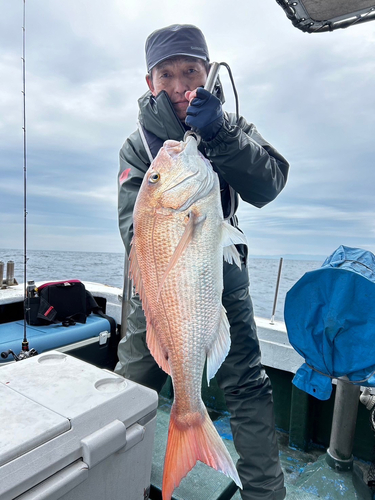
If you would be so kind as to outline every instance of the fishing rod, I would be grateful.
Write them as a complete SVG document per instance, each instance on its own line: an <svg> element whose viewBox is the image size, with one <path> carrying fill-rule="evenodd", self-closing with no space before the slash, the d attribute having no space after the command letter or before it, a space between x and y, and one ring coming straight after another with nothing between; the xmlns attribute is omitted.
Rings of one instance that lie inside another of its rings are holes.
<svg viewBox="0 0 375 500"><path fill-rule="evenodd" d="M210 92L213 92L218 75L221 66L223 66L227 69L232 86L233 94L234 92L236 111L236 117L237 123L239 120L239 99L232 72L230 66L225 62L217 63L213 62L204 88Z"/></svg>
<svg viewBox="0 0 375 500"><path fill-rule="evenodd" d="M24 260L23 264L24 284L24 305L23 309L24 317L24 331L23 335L22 348L21 352L17 355L10 349L1 353L1 358L6 359L11 354L17 362L18 361L38 354L36 350L29 348L29 343L27 339L27 318L30 314L30 297L33 293L35 287L32 281L28 285L27 278L27 213L27 169L26 114L26 0L23 0L23 13L22 36L22 81L23 115L23 196L24 212L23 235L23 256Z"/></svg>
<svg viewBox="0 0 375 500"><path fill-rule="evenodd" d="M205 84L203 88L212 94L217 83L217 79L219 75L220 67L223 66L227 69L230 78L235 99L236 111L236 115L237 123L239 120L239 100L238 95L234 81L233 75L229 65L224 62L218 63L213 61L210 66L210 70Z"/></svg>
<svg viewBox="0 0 375 500"><path fill-rule="evenodd" d="M215 62L210 63L210 68L204 88L206 90L212 94L214 91L216 86L219 85L220 87L220 82L218 79L220 68L222 65L227 69L231 82L234 95L235 99L236 115L236 122L239 123L239 100L232 72L230 67L227 63L223 62L219 63ZM189 129L185 134L183 139L185 142L189 135L193 135L197 140L199 145L201 139L199 135L195 132Z"/></svg>
<svg viewBox="0 0 375 500"><path fill-rule="evenodd" d="M24 278L24 336L22 344L22 350L28 350L28 345L26 331L26 320L27 313L30 309L30 302L27 296L27 290L26 286L27 280L27 173L26 124L26 55L25 51L26 41L26 0L23 0L23 14L22 37L22 88L23 110L23 184L24 217L23 232L24 260L23 264Z"/></svg>

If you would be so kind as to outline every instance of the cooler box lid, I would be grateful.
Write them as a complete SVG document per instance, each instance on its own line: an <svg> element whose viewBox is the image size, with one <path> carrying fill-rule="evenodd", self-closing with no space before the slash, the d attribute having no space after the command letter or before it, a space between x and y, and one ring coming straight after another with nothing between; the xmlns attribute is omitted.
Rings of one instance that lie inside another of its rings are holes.
<svg viewBox="0 0 375 500"><path fill-rule="evenodd" d="M43 443L70 429L70 423L68 419L14 391L8 388L6 385L0 384L0 399L1 403L0 420L0 467L5 464L39 446Z"/></svg>

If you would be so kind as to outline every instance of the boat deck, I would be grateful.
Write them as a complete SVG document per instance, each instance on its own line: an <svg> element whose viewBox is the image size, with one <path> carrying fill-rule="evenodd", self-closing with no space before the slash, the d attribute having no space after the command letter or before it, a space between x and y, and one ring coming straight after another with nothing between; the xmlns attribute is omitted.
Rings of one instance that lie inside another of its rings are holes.
<svg viewBox="0 0 375 500"><path fill-rule="evenodd" d="M288 445L288 434L277 431L279 445L281 465L284 472L287 495L286 500L314 500L318 499L331 500L372 500L373 496L370 490L366 487L360 491L362 473L366 474L369 467L368 463L355 460L354 472L337 472L329 467L325 460L325 450L321 448L315 448L308 452L304 452L291 449ZM235 484L223 474L219 473L199 461L194 468L181 482L180 486L174 491L173 500L242 500ZM161 489L164 457L166 445L171 404L170 400L160 397L155 438L153 465L151 480L152 486L150 500L161 500ZM225 413L214 412L211 416L217 429L235 462L238 456L235 450L229 423L229 416Z"/></svg>

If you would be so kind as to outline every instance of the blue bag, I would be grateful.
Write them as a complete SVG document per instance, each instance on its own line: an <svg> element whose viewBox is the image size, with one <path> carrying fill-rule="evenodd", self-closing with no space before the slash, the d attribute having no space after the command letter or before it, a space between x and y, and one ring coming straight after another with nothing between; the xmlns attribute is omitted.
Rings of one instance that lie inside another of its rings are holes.
<svg viewBox="0 0 375 500"><path fill-rule="evenodd" d="M375 386L375 257L371 252L356 248L341 246L331 256L326 259L321 268L305 274L287 293L285 303L284 316L290 343L300 355L304 357L306 362L299 368L293 380L294 385L321 400L329 399L332 391L332 379L345 376L353 383L364 386Z"/></svg>

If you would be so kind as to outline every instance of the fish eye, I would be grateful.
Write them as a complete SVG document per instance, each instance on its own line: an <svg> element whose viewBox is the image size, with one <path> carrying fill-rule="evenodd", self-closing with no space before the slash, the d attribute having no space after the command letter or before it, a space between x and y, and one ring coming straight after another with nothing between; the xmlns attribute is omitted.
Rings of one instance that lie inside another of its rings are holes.
<svg viewBox="0 0 375 500"><path fill-rule="evenodd" d="M160 174L156 172L155 172L151 174L149 178L149 182L153 183L153 184L157 183L160 179Z"/></svg>

